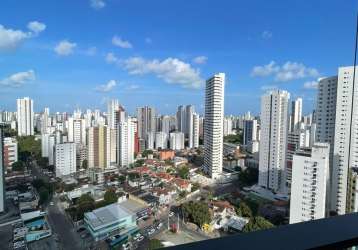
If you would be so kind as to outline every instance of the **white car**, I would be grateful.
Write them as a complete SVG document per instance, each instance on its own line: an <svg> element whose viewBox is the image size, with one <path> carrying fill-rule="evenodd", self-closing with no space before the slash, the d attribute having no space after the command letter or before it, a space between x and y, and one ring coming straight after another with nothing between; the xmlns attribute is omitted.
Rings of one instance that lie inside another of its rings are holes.
<svg viewBox="0 0 358 250"><path fill-rule="evenodd" d="M145 237L141 235L137 240L139 242L143 240L144 238Z"/></svg>
<svg viewBox="0 0 358 250"><path fill-rule="evenodd" d="M53 206L54 204L54 202L50 202L50 206Z"/></svg>
<svg viewBox="0 0 358 250"><path fill-rule="evenodd" d="M157 229L161 228L163 224L162 223L161 221L157 226Z"/></svg>
<svg viewBox="0 0 358 250"><path fill-rule="evenodd" d="M174 212L170 212L169 214L169 218L170 217L174 216Z"/></svg>

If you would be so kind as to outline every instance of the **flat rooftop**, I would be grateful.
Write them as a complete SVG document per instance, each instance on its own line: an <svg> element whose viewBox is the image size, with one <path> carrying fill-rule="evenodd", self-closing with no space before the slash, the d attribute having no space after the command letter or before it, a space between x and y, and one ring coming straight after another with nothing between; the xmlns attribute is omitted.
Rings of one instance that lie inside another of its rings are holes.
<svg viewBox="0 0 358 250"><path fill-rule="evenodd" d="M148 206L137 201L132 199L127 199L118 203L121 207L135 214L136 213L148 207Z"/></svg>
<svg viewBox="0 0 358 250"><path fill-rule="evenodd" d="M122 204L116 203L109 205L92 211L92 212L85 213L85 216L88 222L92 227L95 230L101 227L104 227L122 219L131 216L136 215L132 212L122 207Z"/></svg>

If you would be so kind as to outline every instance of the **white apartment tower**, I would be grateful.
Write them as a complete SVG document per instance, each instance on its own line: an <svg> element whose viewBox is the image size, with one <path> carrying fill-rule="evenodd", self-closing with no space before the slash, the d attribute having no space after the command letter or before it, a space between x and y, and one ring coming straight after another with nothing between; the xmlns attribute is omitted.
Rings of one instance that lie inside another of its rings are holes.
<svg viewBox="0 0 358 250"><path fill-rule="evenodd" d="M292 101L291 108L292 108L291 113L291 126L290 124L291 131L295 131L298 127L299 129L299 125L302 119L302 98L297 98L296 100Z"/></svg>
<svg viewBox="0 0 358 250"><path fill-rule="evenodd" d="M206 81L205 104L204 141L204 167L208 174L212 179L216 179L222 173L223 155L223 130L224 108L224 97L225 73L218 73Z"/></svg>
<svg viewBox="0 0 358 250"><path fill-rule="evenodd" d="M189 145L190 148L198 148L199 146L199 123L200 123L199 119L199 115L195 113L193 115L193 124L192 135L190 136L192 139L192 145Z"/></svg>
<svg viewBox="0 0 358 250"><path fill-rule="evenodd" d="M168 134L164 133L166 132L156 132L155 135L155 148L158 149L167 149L168 139Z"/></svg>
<svg viewBox="0 0 358 250"><path fill-rule="evenodd" d="M274 90L261 97L261 129L260 140L259 163L259 185L278 192L286 193L286 186L285 184L286 180L285 176L286 154L287 143L288 121L288 101L290 96L287 91L278 90Z"/></svg>
<svg viewBox="0 0 358 250"><path fill-rule="evenodd" d="M0 128L0 213L4 212L5 208L5 175L4 156L4 145L3 138L4 140L3 134L3 130L1 126Z"/></svg>
<svg viewBox="0 0 358 250"><path fill-rule="evenodd" d="M332 178L332 193L331 208L336 211L339 215L344 214L349 210L346 203L347 201L347 187L349 172L352 168L358 167L358 89L357 84L358 78L357 73L358 67L354 71L354 67L340 67L338 71L337 96L334 147L333 159Z"/></svg>
<svg viewBox="0 0 358 250"><path fill-rule="evenodd" d="M68 135L68 141L71 142L78 144L86 145L86 121L87 120L78 118L76 119L71 117L71 118L68 119L68 129L67 127Z"/></svg>
<svg viewBox="0 0 358 250"><path fill-rule="evenodd" d="M17 114L18 130L18 134L19 136L23 136L34 135L34 119L33 104L33 100L28 97L25 97L21 99L17 99Z"/></svg>
<svg viewBox="0 0 358 250"><path fill-rule="evenodd" d="M327 204L327 200L329 197L328 191L329 181L329 144L325 143L317 143L310 150L309 148L298 150L293 156L293 167L291 192L290 211L290 217L289 224L324 218L328 214Z"/></svg>
<svg viewBox="0 0 358 250"><path fill-rule="evenodd" d="M118 162L121 167L128 166L134 162L135 139L135 135L136 125L132 118L128 117L125 122L120 122L118 126L118 147L117 154Z"/></svg>
<svg viewBox="0 0 358 250"><path fill-rule="evenodd" d="M56 177L60 177L72 174L76 172L76 144L74 143L63 143L59 144L55 144L55 163Z"/></svg>
<svg viewBox="0 0 358 250"><path fill-rule="evenodd" d="M184 133L180 132L174 132L170 133L170 149L175 150L179 150L184 149L184 145L185 139Z"/></svg>

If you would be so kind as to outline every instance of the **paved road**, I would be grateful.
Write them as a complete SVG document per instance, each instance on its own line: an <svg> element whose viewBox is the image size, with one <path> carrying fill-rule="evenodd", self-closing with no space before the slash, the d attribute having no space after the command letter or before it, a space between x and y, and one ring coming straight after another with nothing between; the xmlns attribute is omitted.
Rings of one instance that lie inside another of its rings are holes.
<svg viewBox="0 0 358 250"><path fill-rule="evenodd" d="M48 207L48 219L50 224L53 231L58 237L60 246L65 250L78 250L83 249L82 244L83 244L82 240L77 233L74 228L72 224L67 217L62 213L58 207L58 201L55 196L53 200L55 205Z"/></svg>

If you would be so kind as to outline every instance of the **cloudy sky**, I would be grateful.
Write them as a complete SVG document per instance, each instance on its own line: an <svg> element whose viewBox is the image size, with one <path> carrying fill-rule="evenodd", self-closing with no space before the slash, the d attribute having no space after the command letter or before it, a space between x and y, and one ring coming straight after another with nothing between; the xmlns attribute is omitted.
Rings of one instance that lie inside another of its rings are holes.
<svg viewBox="0 0 358 250"><path fill-rule="evenodd" d="M255 113L259 112L261 95L269 89L276 88L288 90L292 98L303 97L305 113L310 112L315 101L317 78L335 75L339 66L351 65L353 61L355 15L358 5L355 0L322 0L309 1L295 0L252 0L248 1L238 0L179 0L100 0L24 1L2 0L0 11L0 109L15 110L16 98L26 96L34 98L36 112L47 106L53 111L71 111L75 108L100 108L104 111L106 101L111 98L117 98L131 114L138 105L153 105L163 114L173 113L179 104L194 104L200 113L203 109L205 79L217 72L225 72L227 76L225 107L225 114L240 114L249 110Z"/></svg>

